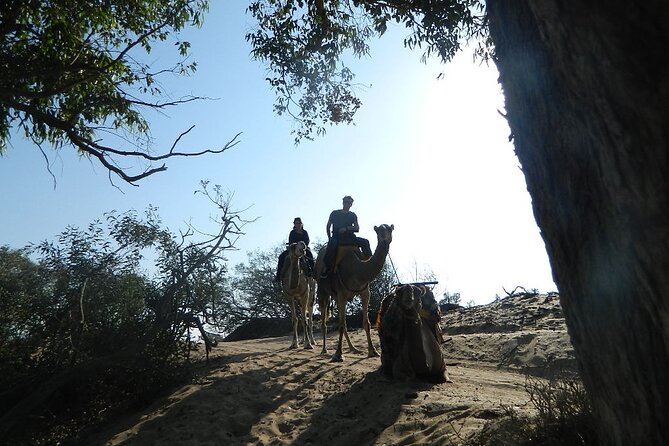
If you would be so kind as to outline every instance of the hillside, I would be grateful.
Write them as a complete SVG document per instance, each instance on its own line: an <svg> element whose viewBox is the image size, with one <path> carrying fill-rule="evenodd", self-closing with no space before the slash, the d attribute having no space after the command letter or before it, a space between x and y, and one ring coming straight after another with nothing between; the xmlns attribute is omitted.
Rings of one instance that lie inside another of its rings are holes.
<svg viewBox="0 0 669 446"><path fill-rule="evenodd" d="M525 294L498 300L488 305L457 309L447 312L442 318L442 327L446 341L443 345L444 352L450 360L470 361L538 376L546 376L566 370L575 372L576 366L574 352L570 342L559 301L558 295L539 295Z"/></svg>
<svg viewBox="0 0 669 446"><path fill-rule="evenodd" d="M523 371L542 376L556 367L573 367L573 352L568 340L557 296L513 296L484 306L457 309L447 313L442 320L445 338L444 349L452 382L436 385L414 382L393 382L378 373L380 359L345 352L345 363L332 363L317 350L289 350L289 336L220 343L207 364L203 363L198 379L140 413L130 415L89 440L85 444L118 445L384 445L460 444L488 423L512 412L522 415L534 412L525 388L526 377ZM362 349L366 342L363 330L354 330L351 339ZM334 351L335 333L329 333L328 343L330 352ZM373 339L378 349L378 335L373 331Z"/></svg>

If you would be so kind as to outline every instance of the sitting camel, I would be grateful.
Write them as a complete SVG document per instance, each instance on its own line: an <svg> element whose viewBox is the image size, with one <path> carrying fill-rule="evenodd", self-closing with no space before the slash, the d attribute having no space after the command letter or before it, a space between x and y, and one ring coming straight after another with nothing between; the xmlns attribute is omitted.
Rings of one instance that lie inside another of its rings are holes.
<svg viewBox="0 0 669 446"><path fill-rule="evenodd" d="M382 269L392 241L392 233L395 225L382 225L374 228L378 241L376 249L371 258L365 259L364 255L357 246L339 246L334 272L326 278L318 278L318 300L321 317L321 321L323 340L323 348L321 354L327 354L326 340L327 330L326 323L330 313L331 297L336 301L339 321L339 339L337 349L332 358L333 362L343 362L342 349L343 337L346 337L349 348L356 353L361 352L352 345L347 332L346 321L346 304L357 295L361 296L363 317L362 324L367 336L368 344L368 357L374 357L379 356L371 340L368 312L370 292L369 285L378 275ZM321 271L325 268L324 261L325 247L319 251L316 263L316 270L319 276Z"/></svg>
<svg viewBox="0 0 669 446"><path fill-rule="evenodd" d="M315 280L306 274L301 264L301 260L305 257L307 247L303 240L290 245L288 249L289 253L282 269L281 274L281 281L283 291L290 304L293 327L293 339L290 348L297 348L298 344L298 317L295 304L299 305L300 311L299 317L302 321L305 349L312 349L315 342L313 336L313 324L312 320L315 290Z"/></svg>
<svg viewBox="0 0 669 446"><path fill-rule="evenodd" d="M381 370L385 374L401 380L417 378L439 383L451 382L446 371L446 366L440 344L443 340L439 323L441 316L439 308L431 291L426 286L400 285L382 301L376 323L381 343Z"/></svg>

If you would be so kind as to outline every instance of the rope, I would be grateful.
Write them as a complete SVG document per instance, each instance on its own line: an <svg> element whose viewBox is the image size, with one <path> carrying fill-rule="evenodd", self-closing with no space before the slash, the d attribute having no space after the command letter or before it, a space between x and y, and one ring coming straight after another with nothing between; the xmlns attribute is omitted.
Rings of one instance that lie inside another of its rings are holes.
<svg viewBox="0 0 669 446"><path fill-rule="evenodd" d="M389 260L394 273L397 279L398 285L402 285L395 267L391 257L389 253L388 254L388 258Z"/></svg>

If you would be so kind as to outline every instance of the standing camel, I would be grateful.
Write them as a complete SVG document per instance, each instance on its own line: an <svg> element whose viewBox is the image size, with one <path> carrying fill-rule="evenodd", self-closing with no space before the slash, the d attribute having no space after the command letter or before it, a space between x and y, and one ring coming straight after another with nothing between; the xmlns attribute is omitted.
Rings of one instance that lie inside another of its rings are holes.
<svg viewBox="0 0 669 446"><path fill-rule="evenodd" d="M289 252L287 260L281 272L281 281L284 294L289 302L291 310L291 316L293 327L293 339L290 348L297 348L298 344L298 317L302 320L302 324L304 339L304 349L312 349L315 342L313 336L313 323L312 319L315 291L315 280L307 275L300 265L300 260L305 256L307 247L303 240L290 245L288 249ZM296 304L300 306L300 316L297 315Z"/></svg>
<svg viewBox="0 0 669 446"><path fill-rule="evenodd" d="M334 271L326 278L318 278L318 298L321 321L323 341L323 348L321 354L327 354L326 340L327 330L327 317L330 313L331 297L336 301L339 321L339 337L337 349L332 358L332 362L343 362L342 346L343 337L346 337L349 348L356 353L361 352L353 346L347 333L346 320L346 304L357 295L361 296L363 318L362 323L367 336L369 357L378 357L379 355L371 340L368 312L370 292L369 285L378 275L382 269L392 241L392 232L395 226L384 224L374 228L378 241L377 246L371 258L363 260L363 255L357 246L341 246L337 255L338 261ZM318 252L316 271L320 272L324 267L325 247Z"/></svg>

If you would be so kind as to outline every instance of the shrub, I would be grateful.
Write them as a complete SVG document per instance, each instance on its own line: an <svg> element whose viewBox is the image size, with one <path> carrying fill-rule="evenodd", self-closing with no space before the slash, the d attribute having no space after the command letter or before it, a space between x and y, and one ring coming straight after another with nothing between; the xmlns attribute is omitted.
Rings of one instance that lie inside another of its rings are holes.
<svg viewBox="0 0 669 446"><path fill-rule="evenodd" d="M505 408L505 415L500 419L488 423L482 431L468 440L467 444L471 446L531 446L596 445L597 441L589 399L579 379L575 377L560 377L544 380L528 377L526 381L525 388L536 413L534 417L524 417L512 408Z"/></svg>

